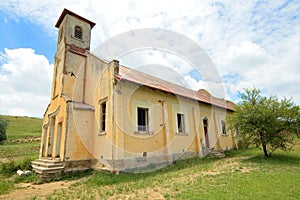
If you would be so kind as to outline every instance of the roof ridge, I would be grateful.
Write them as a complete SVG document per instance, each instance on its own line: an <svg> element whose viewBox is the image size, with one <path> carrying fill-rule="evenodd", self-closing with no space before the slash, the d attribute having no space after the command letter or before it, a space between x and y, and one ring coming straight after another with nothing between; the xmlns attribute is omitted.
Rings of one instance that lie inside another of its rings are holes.
<svg viewBox="0 0 300 200"><path fill-rule="evenodd" d="M125 80L160 90L173 94L174 94L206 103L234 111L234 103L230 101L223 98L219 98L214 96L205 89L200 89L197 91L165 80L155 77L151 75L134 69L123 65L119 65L120 69L117 77L118 81Z"/></svg>

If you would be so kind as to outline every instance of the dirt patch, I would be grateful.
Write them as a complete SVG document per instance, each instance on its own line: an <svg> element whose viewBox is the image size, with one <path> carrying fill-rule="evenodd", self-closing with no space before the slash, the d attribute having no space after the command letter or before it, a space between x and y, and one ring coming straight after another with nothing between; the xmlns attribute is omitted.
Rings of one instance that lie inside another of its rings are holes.
<svg viewBox="0 0 300 200"><path fill-rule="evenodd" d="M201 174L210 176L214 176L220 174L221 174L221 172L215 171L204 171L202 172L201 173Z"/></svg>
<svg viewBox="0 0 300 200"><path fill-rule="evenodd" d="M9 159L5 158L1 158L1 154L0 156L0 163L4 163L9 162Z"/></svg>
<svg viewBox="0 0 300 200"><path fill-rule="evenodd" d="M41 137L30 137L26 138L14 139L9 139L4 142L11 143L26 143L30 142L30 143L32 142L41 141Z"/></svg>
<svg viewBox="0 0 300 200"><path fill-rule="evenodd" d="M125 195L115 195L109 198L108 199L108 200L121 199L141 199L158 200L163 200L165 199L163 195L162 195L160 191L156 191L152 189L148 188L145 189L139 190L138 190L133 193Z"/></svg>
<svg viewBox="0 0 300 200"><path fill-rule="evenodd" d="M0 196L0 199L11 200L16 200L14 199L22 200L31 199L35 197L39 199L45 199L45 196L51 193L55 190L66 188L70 188L68 187L79 180L75 180L77 181L60 181L56 182L46 183L39 185L34 185L30 183L24 183L18 184L15 186L21 188L16 190L15 190L8 194L6 194L2 196Z"/></svg>

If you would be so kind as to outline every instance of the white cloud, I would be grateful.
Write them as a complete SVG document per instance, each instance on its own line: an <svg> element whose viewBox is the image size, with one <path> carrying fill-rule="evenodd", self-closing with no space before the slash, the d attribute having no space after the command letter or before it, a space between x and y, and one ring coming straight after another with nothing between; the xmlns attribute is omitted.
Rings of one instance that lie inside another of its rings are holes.
<svg viewBox="0 0 300 200"><path fill-rule="evenodd" d="M232 91L228 93L236 93L243 90L243 88L250 87L256 87L263 88L265 94L268 95L275 94L280 97L294 97L294 99L299 105L300 101L299 87L300 83L300 60L299 56L300 44L300 36L293 36L282 41L277 47L276 55L269 52L264 51L256 45L245 45L251 48L244 52L246 46L242 45L233 47L237 53L227 60L226 65L230 66L226 75L229 77L225 80L226 84L226 87ZM236 73L231 78L230 73Z"/></svg>
<svg viewBox="0 0 300 200"><path fill-rule="evenodd" d="M23 0L25 1L3 0L0 4L0 9L5 11L12 18L17 19L21 17L41 26L55 38L57 33L54 25L64 7L69 9L97 23L92 32L92 49L94 49L104 41L118 34L138 28L162 28L181 33L199 44L213 60L220 75L223 79L226 96L236 101L236 93L244 88L254 86L263 88L266 94L276 94L280 96L295 97L295 101L300 104L299 80L300 74L300 59L299 55L300 49L300 1L287 1L283 0L273 1L237 1L233 0L209 1L160 1L156 0L150 1L135 1L131 0L125 1L81 1L77 0L55 1ZM203 80L199 80L189 74L193 70L190 66L171 56L165 56L161 53L151 53L153 54L128 56L125 64L129 66L147 66L154 64L171 67L174 71L171 80L177 82L182 78L193 88L204 87ZM159 71L153 68L152 73L158 76L168 73L168 69ZM11 83L14 88L20 87L20 83ZM1 80L7 78L0 75ZM29 68L26 72L31 73Z"/></svg>
<svg viewBox="0 0 300 200"><path fill-rule="evenodd" d="M51 65L45 56L35 54L34 50L29 48L18 49L11 49L13 50L5 49L0 55L0 86L1 90L0 99L0 108L1 114L37 116L41 117L43 114L46 107L50 100L51 84L53 65Z"/></svg>

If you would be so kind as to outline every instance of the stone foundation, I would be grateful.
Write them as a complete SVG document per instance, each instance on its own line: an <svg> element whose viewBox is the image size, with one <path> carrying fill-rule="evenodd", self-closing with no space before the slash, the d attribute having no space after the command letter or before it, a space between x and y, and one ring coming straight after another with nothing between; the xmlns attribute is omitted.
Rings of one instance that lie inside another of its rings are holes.
<svg viewBox="0 0 300 200"><path fill-rule="evenodd" d="M87 160L80 160L70 161L66 161L62 162L64 163L64 172L82 171L89 169L91 169L92 168L93 160L91 159Z"/></svg>
<svg viewBox="0 0 300 200"><path fill-rule="evenodd" d="M138 157L125 159L115 160L116 161L110 160L105 160L108 164L105 169L112 171L133 172L144 172L157 170L161 168L165 167L171 164L175 161L178 160L182 160L193 157L200 156L195 152L186 152L182 153L179 153L168 156L169 155L148 156L142 157Z"/></svg>
<svg viewBox="0 0 300 200"><path fill-rule="evenodd" d="M165 167L173 163L177 160L182 160L187 159L193 157L200 156L197 152L188 151L188 152L179 153L168 156L169 155L156 155L132 158L116 160L104 160L98 159L100 160L94 159L85 160L67 161L63 161L64 168L63 172L68 172L83 171L88 169L103 170L109 171L113 173L124 172L139 173L157 170L161 168Z"/></svg>

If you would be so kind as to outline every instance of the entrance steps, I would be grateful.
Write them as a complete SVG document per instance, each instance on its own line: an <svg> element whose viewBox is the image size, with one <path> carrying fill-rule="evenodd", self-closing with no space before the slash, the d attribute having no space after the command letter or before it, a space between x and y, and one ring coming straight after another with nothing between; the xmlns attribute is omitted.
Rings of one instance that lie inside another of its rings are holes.
<svg viewBox="0 0 300 200"><path fill-rule="evenodd" d="M63 162L62 162L58 159L42 158L31 162L32 167L35 172L39 174L42 180L45 180L54 179L60 176L63 171L64 171L64 167Z"/></svg>
<svg viewBox="0 0 300 200"><path fill-rule="evenodd" d="M209 157L224 158L225 156L224 152L219 150L215 150L213 149L206 155Z"/></svg>

